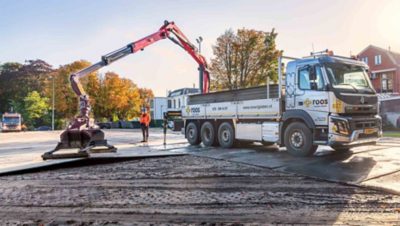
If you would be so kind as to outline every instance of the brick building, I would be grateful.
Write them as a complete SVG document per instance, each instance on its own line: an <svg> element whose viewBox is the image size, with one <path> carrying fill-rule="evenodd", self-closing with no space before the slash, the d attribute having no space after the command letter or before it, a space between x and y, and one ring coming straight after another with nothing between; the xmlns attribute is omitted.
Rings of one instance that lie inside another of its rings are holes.
<svg viewBox="0 0 400 226"><path fill-rule="evenodd" d="M370 67L369 73L372 83L375 89L379 93L400 93L400 53L393 52L389 49L385 49L372 45L370 45L367 47L358 54L358 58L366 63Z"/></svg>

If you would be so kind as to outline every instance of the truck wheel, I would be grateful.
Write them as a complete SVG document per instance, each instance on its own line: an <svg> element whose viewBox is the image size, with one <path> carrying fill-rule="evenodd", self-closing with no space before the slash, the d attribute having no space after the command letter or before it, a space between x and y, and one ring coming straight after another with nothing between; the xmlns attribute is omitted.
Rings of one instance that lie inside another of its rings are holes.
<svg viewBox="0 0 400 226"><path fill-rule="evenodd" d="M312 134L309 128L304 124L300 122L294 122L289 125L286 129L284 133L284 143L286 147L288 152L293 155L302 157L309 156L313 155L317 149L318 146L314 145L313 144Z"/></svg>
<svg viewBox="0 0 400 226"><path fill-rule="evenodd" d="M191 145L196 145L200 144L201 141L199 137L199 133L197 125L193 122L190 122L187 127L186 130L186 137L188 141Z"/></svg>
<svg viewBox="0 0 400 226"><path fill-rule="evenodd" d="M233 146L235 139L234 129L233 128L231 124L227 122L223 122L219 127L218 132L218 140L221 147L225 148L229 148Z"/></svg>
<svg viewBox="0 0 400 226"><path fill-rule="evenodd" d="M201 139L201 140L205 146L215 146L216 144L216 136L215 132L214 127L211 122L205 122L201 127L200 133Z"/></svg>

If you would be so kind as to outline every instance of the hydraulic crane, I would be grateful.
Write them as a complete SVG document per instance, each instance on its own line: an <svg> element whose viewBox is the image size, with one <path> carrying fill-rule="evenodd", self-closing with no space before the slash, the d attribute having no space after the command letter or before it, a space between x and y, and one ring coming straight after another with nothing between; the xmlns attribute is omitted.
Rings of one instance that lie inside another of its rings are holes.
<svg viewBox="0 0 400 226"><path fill-rule="evenodd" d="M135 53L156 42L167 38L185 50L199 65L199 85L202 93L208 93L210 82L208 67L206 60L176 25L172 22L165 21L163 26L156 32L148 36L127 45L119 49L105 55L101 57L101 61L71 75L70 76L71 87L79 98L80 108L79 113L65 131L60 136L61 140L57 145L55 149L42 155L43 160L49 159L79 157L88 157L90 151L97 147L104 146L103 150L109 152L116 151L115 147L108 144L104 137L104 133L96 126L90 123L90 106L89 97L85 92L80 82L80 79L91 73L116 61L130 54ZM62 154L55 154L55 152L61 149L68 149L71 148L77 148L80 150L76 153Z"/></svg>

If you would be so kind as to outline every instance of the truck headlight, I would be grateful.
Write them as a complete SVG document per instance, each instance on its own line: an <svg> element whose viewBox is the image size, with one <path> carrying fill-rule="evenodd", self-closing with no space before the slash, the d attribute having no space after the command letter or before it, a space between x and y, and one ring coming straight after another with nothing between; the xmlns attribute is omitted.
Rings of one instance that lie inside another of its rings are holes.
<svg viewBox="0 0 400 226"><path fill-rule="evenodd" d="M333 118L331 119L333 124L332 129L332 131L338 134L349 135L349 126L347 121L346 120L336 119L338 118Z"/></svg>

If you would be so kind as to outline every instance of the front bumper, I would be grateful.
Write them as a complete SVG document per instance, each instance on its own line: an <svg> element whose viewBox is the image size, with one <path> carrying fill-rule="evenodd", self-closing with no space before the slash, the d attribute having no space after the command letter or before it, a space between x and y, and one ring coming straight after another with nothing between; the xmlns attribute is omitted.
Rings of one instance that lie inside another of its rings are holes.
<svg viewBox="0 0 400 226"><path fill-rule="evenodd" d="M375 129L378 131L372 134L366 134L365 135L364 130L356 130L352 132L350 136L348 136L337 134L329 134L328 137L328 145L334 147L352 147L356 146L369 144L376 143L382 135L381 129L377 128Z"/></svg>
<svg viewBox="0 0 400 226"><path fill-rule="evenodd" d="M328 141L328 145L332 147L351 147L375 143L382 137L381 120L379 116L375 116L374 118L355 118L345 117L331 116L329 128ZM333 121L341 121L345 123L345 127L347 128L347 132L345 134L338 132L334 125Z"/></svg>

